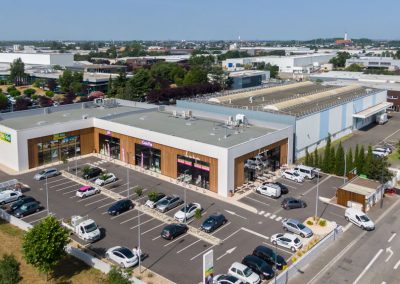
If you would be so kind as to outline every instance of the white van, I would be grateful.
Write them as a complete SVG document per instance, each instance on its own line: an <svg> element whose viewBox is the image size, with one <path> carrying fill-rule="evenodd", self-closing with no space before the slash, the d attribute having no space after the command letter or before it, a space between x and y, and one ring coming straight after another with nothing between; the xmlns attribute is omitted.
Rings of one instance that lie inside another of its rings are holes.
<svg viewBox="0 0 400 284"><path fill-rule="evenodd" d="M312 179L315 177L315 168L306 166L304 165L297 165L294 169L294 171L298 172L303 178Z"/></svg>
<svg viewBox="0 0 400 284"><path fill-rule="evenodd" d="M275 198L279 198L281 195L281 189L278 185L270 183L267 183L260 186L256 189L256 192L269 197Z"/></svg>
<svg viewBox="0 0 400 284"><path fill-rule="evenodd" d="M365 213L359 210L352 208L347 208L345 212L345 219L350 222L351 222L358 226L364 230L368 230L368 231L376 229L374 224Z"/></svg>

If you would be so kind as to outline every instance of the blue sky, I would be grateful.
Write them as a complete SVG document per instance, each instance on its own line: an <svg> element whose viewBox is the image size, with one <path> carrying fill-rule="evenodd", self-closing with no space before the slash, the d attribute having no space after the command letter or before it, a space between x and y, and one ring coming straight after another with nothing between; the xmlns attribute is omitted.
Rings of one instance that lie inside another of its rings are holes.
<svg viewBox="0 0 400 284"><path fill-rule="evenodd" d="M400 39L400 0L394 0L286 0L143 0L14 0L1 2L1 18L0 40L62 40L66 39L97 40L120 40L141 39L148 40L155 39L194 40L237 39L240 34L242 39L278 40L285 39L306 39L335 37L342 36L346 30L351 38L367 37L377 39Z"/></svg>

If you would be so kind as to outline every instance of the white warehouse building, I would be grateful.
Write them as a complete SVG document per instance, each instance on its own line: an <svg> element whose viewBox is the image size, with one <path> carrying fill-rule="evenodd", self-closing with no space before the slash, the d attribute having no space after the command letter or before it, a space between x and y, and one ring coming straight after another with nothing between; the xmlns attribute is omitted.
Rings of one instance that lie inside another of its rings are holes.
<svg viewBox="0 0 400 284"><path fill-rule="evenodd" d="M265 56L257 57L235 58L225 60L222 62L222 66L225 70L232 71L236 71L243 70L245 65L249 65L253 66L259 63L263 62L267 64L276 65L279 67L279 72L286 73L307 74L319 68L323 64L328 63L330 59L334 57L336 53L330 53L328 54L311 54L303 55L281 56Z"/></svg>
<svg viewBox="0 0 400 284"><path fill-rule="evenodd" d="M49 65L72 66L74 63L74 55L66 53L30 53L17 52L13 53L0 53L0 63L4 63L9 64L15 60L19 58L27 65Z"/></svg>

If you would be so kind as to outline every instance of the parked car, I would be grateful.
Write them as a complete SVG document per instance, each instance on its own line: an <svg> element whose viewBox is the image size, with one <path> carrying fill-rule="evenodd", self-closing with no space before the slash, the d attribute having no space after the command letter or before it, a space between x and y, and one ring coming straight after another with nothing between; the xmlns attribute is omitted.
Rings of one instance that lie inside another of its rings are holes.
<svg viewBox="0 0 400 284"><path fill-rule="evenodd" d="M41 210L41 206L40 206L39 202L35 201L31 201L33 202L26 203L20 206L20 207L13 211L13 215L19 218L21 218L39 211Z"/></svg>
<svg viewBox="0 0 400 284"><path fill-rule="evenodd" d="M381 148L375 148L372 150L372 154L379 157L385 157L389 155L389 152L388 152Z"/></svg>
<svg viewBox="0 0 400 284"><path fill-rule="evenodd" d="M137 264L139 260L137 255L136 255L129 249L125 247L121 246L116 246L107 250L106 254L106 258L116 263L120 266L124 268L128 268L133 266Z"/></svg>
<svg viewBox="0 0 400 284"><path fill-rule="evenodd" d="M253 284L258 284L262 281L261 280L258 274L253 271L252 269L247 266L243 264L238 262L234 262L230 267L228 270L228 274L236 277L243 281L243 282Z"/></svg>
<svg viewBox="0 0 400 284"><path fill-rule="evenodd" d="M88 171L87 172L82 174L82 178L87 179L91 179L99 176L103 172L100 168L96 167L90 167Z"/></svg>
<svg viewBox="0 0 400 284"><path fill-rule="evenodd" d="M164 198L166 196L165 194L160 192L156 192L153 198L151 200L150 198L146 201L145 206L146 206L153 209L154 208L155 208L157 202Z"/></svg>
<svg viewBox="0 0 400 284"><path fill-rule="evenodd" d="M15 202L10 205L9 211L12 212L23 205L27 203L33 202L36 201L33 197L26 196L22 197L22 198Z"/></svg>
<svg viewBox="0 0 400 284"><path fill-rule="evenodd" d="M118 215L131 209L135 207L134 206L133 202L129 199L121 199L123 200L118 200L118 201L111 205L107 211L109 215Z"/></svg>
<svg viewBox="0 0 400 284"><path fill-rule="evenodd" d="M83 186L79 188L76 193L76 196L80 198L85 198L92 195L99 193L100 193L100 189L90 186Z"/></svg>
<svg viewBox="0 0 400 284"><path fill-rule="evenodd" d="M168 240L172 240L177 237L187 232L189 228L184 224L170 224L166 226L165 226L162 231L161 233L161 237Z"/></svg>
<svg viewBox="0 0 400 284"><path fill-rule="evenodd" d="M232 275L224 274L221 274L214 276L213 280L213 284L245 284L240 279Z"/></svg>
<svg viewBox="0 0 400 284"><path fill-rule="evenodd" d="M9 190L5 190L1 192L0 193L0 204L3 205L7 203L9 203L18 200L22 198L22 193L19 191Z"/></svg>
<svg viewBox="0 0 400 284"><path fill-rule="evenodd" d="M180 197L176 195L171 195L173 196L168 196L164 198L157 202L156 207L156 209L163 213L167 212L167 211L172 209L184 203L184 202Z"/></svg>
<svg viewBox="0 0 400 284"><path fill-rule="evenodd" d="M278 185L281 189L281 194L288 194L289 192L288 187L285 185L279 182L274 182L272 183Z"/></svg>
<svg viewBox="0 0 400 284"><path fill-rule="evenodd" d="M383 147L376 147L372 150L388 153L386 154L390 154L392 153L392 149L391 148L386 146L381 146Z"/></svg>
<svg viewBox="0 0 400 284"><path fill-rule="evenodd" d="M287 264L284 258L280 255L276 254L274 250L266 246L260 245L255 248L253 252L253 255L258 257L262 259L268 263L268 264L276 266L279 270L282 270L287 268Z"/></svg>
<svg viewBox="0 0 400 284"><path fill-rule="evenodd" d="M200 210L201 212L202 208L201 205L198 203L190 203L188 204L187 204L177 212L175 213L174 218L180 222L183 222L193 217L194 217L196 210Z"/></svg>
<svg viewBox="0 0 400 284"><path fill-rule="evenodd" d="M286 179L287 179L300 183L304 182L304 178L297 172L293 170L286 170L282 172L282 177Z"/></svg>
<svg viewBox="0 0 400 284"><path fill-rule="evenodd" d="M263 195L274 198L279 198L281 195L281 189L278 185L271 183L266 183L256 188L256 192Z"/></svg>
<svg viewBox="0 0 400 284"><path fill-rule="evenodd" d="M306 202L300 199L295 198L291 197L288 197L284 199L281 204L282 208L286 209L286 210L298 208L303 208L307 207L307 206Z"/></svg>
<svg viewBox="0 0 400 284"><path fill-rule="evenodd" d="M278 245L289 249L294 252L301 249L303 245L301 240L295 235L290 233L286 233L282 234L283 233L279 233L271 236L271 241L273 245Z"/></svg>
<svg viewBox="0 0 400 284"><path fill-rule="evenodd" d="M107 185L108 184L117 180L117 177L112 173L107 173L100 176L100 177L95 180L95 184L101 186Z"/></svg>
<svg viewBox="0 0 400 284"><path fill-rule="evenodd" d="M254 272L259 274L261 279L270 279L274 277L274 272L271 266L267 264L267 262L256 256L252 255L248 255L243 258L242 263L252 269Z"/></svg>
<svg viewBox="0 0 400 284"><path fill-rule="evenodd" d="M303 165L297 165L294 169L294 171L298 172L303 178L312 179L315 177L315 168Z"/></svg>
<svg viewBox="0 0 400 284"><path fill-rule="evenodd" d="M38 181L41 180L52 177L57 176L60 174L58 170L55 168L47 168L49 169L45 169L39 172L34 175L34 179Z"/></svg>
<svg viewBox="0 0 400 284"><path fill-rule="evenodd" d="M353 223L358 226L364 230L366 230L370 231L375 229L375 225L374 224L368 216L363 212L359 210L352 208L347 208L345 212L345 219L348 221Z"/></svg>
<svg viewBox="0 0 400 284"><path fill-rule="evenodd" d="M227 220L223 214L219 214L218 213L210 215L201 225L201 230L206 231L204 232L210 233L226 223L227 223Z"/></svg>
<svg viewBox="0 0 400 284"><path fill-rule="evenodd" d="M282 221L283 227L283 228L285 231L289 231L299 235L304 238L308 238L312 236L313 234L312 230L299 221L295 219L286 219Z"/></svg>

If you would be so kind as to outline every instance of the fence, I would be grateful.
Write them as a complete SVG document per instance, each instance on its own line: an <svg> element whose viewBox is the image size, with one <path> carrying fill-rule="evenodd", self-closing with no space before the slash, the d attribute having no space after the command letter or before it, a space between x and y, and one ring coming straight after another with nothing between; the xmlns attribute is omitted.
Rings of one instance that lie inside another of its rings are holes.
<svg viewBox="0 0 400 284"><path fill-rule="evenodd" d="M271 281L271 283L280 284L284 284L289 283L289 280L298 273L302 273L302 270L316 258L320 252L327 248L330 244L334 242L343 231L342 226L337 226L334 230L322 239L313 247L300 258L280 274L277 276L276 281Z"/></svg>

